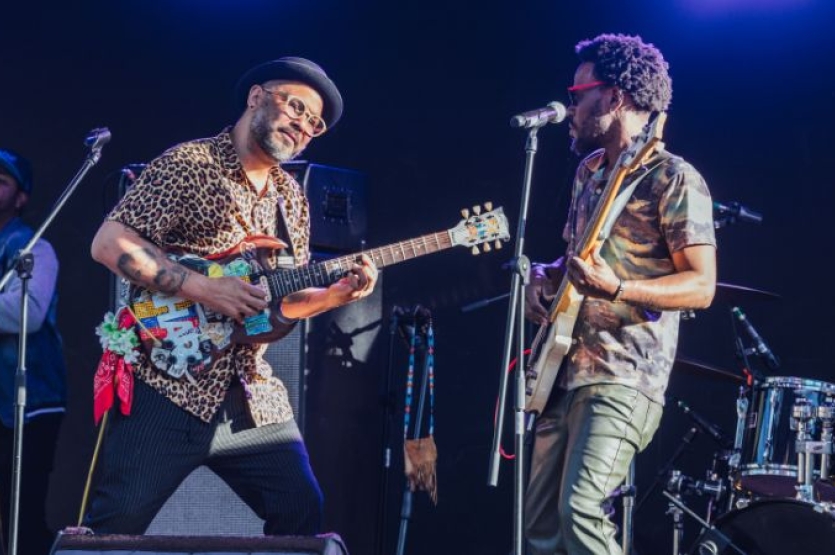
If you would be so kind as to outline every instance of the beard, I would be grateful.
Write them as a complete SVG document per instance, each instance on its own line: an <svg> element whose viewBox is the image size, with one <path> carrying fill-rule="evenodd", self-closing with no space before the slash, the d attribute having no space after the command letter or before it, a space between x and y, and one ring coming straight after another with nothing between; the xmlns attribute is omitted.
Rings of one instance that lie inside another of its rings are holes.
<svg viewBox="0 0 835 555"><path fill-rule="evenodd" d="M575 127L575 134L570 147L572 152L581 157L583 157L598 149L603 147L605 134L610 127L611 121L605 122L603 117L605 112L599 102L596 102L590 114L586 116L579 127Z"/></svg>
<svg viewBox="0 0 835 555"><path fill-rule="evenodd" d="M303 148L298 149L292 144L289 145L282 141L277 140L272 125L277 118L277 114L266 114L267 110L263 109L257 111L252 120L250 128L251 135L260 148L271 158L278 163L286 162L295 158L302 152Z"/></svg>

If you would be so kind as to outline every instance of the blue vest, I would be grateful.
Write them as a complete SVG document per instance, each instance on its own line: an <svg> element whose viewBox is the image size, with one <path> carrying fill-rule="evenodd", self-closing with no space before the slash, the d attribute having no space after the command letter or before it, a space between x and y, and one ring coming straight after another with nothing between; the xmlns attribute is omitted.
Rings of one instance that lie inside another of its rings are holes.
<svg viewBox="0 0 835 555"><path fill-rule="evenodd" d="M62 342L56 326L57 287L41 329L27 335L26 376L27 395L26 406L26 414L42 408L57 407L64 407L66 403L66 369L62 351ZM0 333L0 422L10 429L14 424L15 375L18 364L18 334ZM10 268L18 251L25 246L34 234L32 230L17 218L8 223L0 232L0 278ZM36 258L34 272L38 271Z"/></svg>

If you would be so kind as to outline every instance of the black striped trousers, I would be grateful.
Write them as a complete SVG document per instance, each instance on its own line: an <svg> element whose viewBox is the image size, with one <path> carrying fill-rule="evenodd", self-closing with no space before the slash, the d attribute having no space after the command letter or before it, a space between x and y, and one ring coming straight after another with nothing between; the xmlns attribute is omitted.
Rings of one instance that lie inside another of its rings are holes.
<svg viewBox="0 0 835 555"><path fill-rule="evenodd" d="M212 423L206 423L178 407L138 379L135 384L132 414L126 417L117 410L111 411L100 460L96 484L84 525L101 534L143 534L164 503L188 475L200 465L206 465L228 484L264 522L264 533L270 535L303 535L319 533L322 513L322 493L310 467L307 452L294 421L255 428L248 413L242 385L235 380Z"/></svg>

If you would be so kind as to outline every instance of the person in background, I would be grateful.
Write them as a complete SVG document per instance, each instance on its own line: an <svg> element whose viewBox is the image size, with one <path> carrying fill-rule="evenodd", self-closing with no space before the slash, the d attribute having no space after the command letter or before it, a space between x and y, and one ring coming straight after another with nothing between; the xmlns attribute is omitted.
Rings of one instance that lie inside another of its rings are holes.
<svg viewBox="0 0 835 555"><path fill-rule="evenodd" d="M20 330L21 282L15 273L0 294L0 425L0 513L3 521L4 545L8 542L9 534L14 442L15 376L19 364L18 351L20 332L25 331L27 340L26 359L26 397L18 520L18 554L48 555L54 537L46 525L45 506L48 486L59 431L66 405L66 370L61 338L56 325L58 261L52 246L42 238L33 245L34 267L28 285L28 314L26 330ZM32 193L33 183L30 163L13 151L0 148L0 277L13 267L16 255L34 235L33 230L23 222L20 216Z"/></svg>

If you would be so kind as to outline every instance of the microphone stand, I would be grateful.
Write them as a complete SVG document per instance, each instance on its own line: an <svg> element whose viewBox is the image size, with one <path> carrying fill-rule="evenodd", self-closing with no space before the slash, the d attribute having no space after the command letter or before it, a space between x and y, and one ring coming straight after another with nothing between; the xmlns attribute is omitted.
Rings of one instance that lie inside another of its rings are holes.
<svg viewBox="0 0 835 555"><path fill-rule="evenodd" d="M57 215L88 171L99 161L102 147L110 140L110 132L105 128L92 130L84 143L92 149L79 171L58 199L49 214L28 242L16 255L13 267L9 269L0 281L0 291L4 288L11 278L12 274L16 273L21 283L20 320L20 328L18 346L18 363L15 375L15 385L12 481L10 512L8 555L17 555L21 475L21 466L23 447L23 428L27 395L26 386L26 357L28 310L28 287L34 266L34 257L31 250Z"/></svg>
<svg viewBox="0 0 835 555"><path fill-rule="evenodd" d="M516 384L514 414L515 448L514 472L514 490L513 555L523 555L524 532L523 523L524 499L524 440L526 428L525 401L526 382L525 377L524 346L524 300L523 287L529 283L530 269L530 260L523 254L525 231L530 195L533 164L538 145L537 132L541 126L548 123L547 120L538 126L531 127L528 132L522 194L514 252L510 265L513 271L507 315L502 364L500 368L500 381L495 425L489 469L488 485L496 487L498 483L498 475L501 456L501 445L508 381L508 369L511 358L511 352L515 337L517 353L517 362L514 375Z"/></svg>

